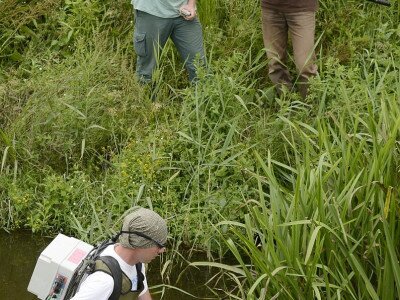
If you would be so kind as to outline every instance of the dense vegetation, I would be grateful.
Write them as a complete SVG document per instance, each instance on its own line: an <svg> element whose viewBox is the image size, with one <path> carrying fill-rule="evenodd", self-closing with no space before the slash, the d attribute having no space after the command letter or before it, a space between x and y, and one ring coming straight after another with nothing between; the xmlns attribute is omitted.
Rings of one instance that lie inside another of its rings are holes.
<svg viewBox="0 0 400 300"><path fill-rule="evenodd" d="M208 250L210 262L197 262L192 265L217 267L223 270L214 280L236 283L225 288L226 297L237 299L400 299L400 225L399 221L400 143L400 6L397 0L388 8L361 1L320 1L317 28L319 67L320 76L313 81L310 96L303 102L297 94L288 93L276 99L267 78L266 59L262 43L258 1L198 0L199 12L203 25L209 70L200 70L200 82L192 87L173 47L168 43L155 76L152 91L138 85L134 75L135 54L132 48L133 14L129 1L67 0L44 0L38 1L0 0L0 226L7 230L26 228L46 235L63 231L94 243L118 228L119 216L132 205L150 206L169 219L171 253L166 258L172 261L184 247ZM211 261L229 253L238 261L235 267ZM258 247L253 243L254 236L261 238Z"/></svg>

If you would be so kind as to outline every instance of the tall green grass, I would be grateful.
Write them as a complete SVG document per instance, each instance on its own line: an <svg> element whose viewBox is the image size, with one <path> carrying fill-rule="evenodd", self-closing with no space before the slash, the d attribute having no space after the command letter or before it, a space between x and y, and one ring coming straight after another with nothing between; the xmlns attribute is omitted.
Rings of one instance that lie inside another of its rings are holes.
<svg viewBox="0 0 400 300"><path fill-rule="evenodd" d="M399 236L399 174L400 152L399 148L400 120L399 99L396 95L400 82L398 76L390 76L397 74L399 65L394 60L383 73L375 65L376 77L371 86L365 83L346 87L342 86L337 98L342 99L344 106L337 115L333 112L317 114L314 121L308 124L301 121L281 117L291 130L282 133L290 163L283 164L270 156L263 157L255 150L254 157L257 162L257 168L252 175L258 186L258 196L246 200L246 213L242 222L228 220L220 222L216 226L239 265L234 268L226 265L203 263L192 264L223 268L226 272L222 274L239 282L244 287L228 293L230 297L240 299L397 299L400 295ZM353 101L359 93L363 94L362 107L353 107ZM226 232L219 229L228 226L234 235L226 239ZM256 246L255 235L260 238L260 245ZM336 78L337 84L344 84Z"/></svg>
<svg viewBox="0 0 400 300"><path fill-rule="evenodd" d="M206 251L210 261L196 264L220 267L224 271L210 280L210 285L226 282L225 296L234 299L393 299L399 298L398 237L399 157L399 96L398 1L389 9L354 1L322 1L317 24L319 66L320 76L313 81L310 96L303 102L297 94L287 93L277 99L267 78L267 63L262 44L259 3L246 1L200 1L197 8L203 25L209 69L199 71L199 83L190 86L175 49L169 44L163 53L154 83L157 89L157 104L151 103L151 91L138 85L134 75L135 56L131 42L133 23L132 7L125 1L29 1L24 4L14 0L5 0L0 20L0 162L0 225L8 230L22 228L47 234L63 231L93 243L117 230L121 214L134 204L154 208L169 220L171 252L166 257L162 272L167 285L174 264L182 254L182 249L190 248L185 264L198 249ZM218 258L231 256L238 261L236 266L224 264ZM261 248L256 248L253 240L255 234L261 238Z"/></svg>

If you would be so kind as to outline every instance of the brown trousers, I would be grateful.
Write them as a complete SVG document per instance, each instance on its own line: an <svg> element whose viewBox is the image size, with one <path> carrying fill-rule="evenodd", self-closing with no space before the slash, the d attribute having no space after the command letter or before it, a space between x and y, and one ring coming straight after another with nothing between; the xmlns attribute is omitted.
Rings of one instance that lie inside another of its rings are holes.
<svg viewBox="0 0 400 300"><path fill-rule="evenodd" d="M264 45L266 49L269 60L269 77L276 86L279 94L283 85L287 86L290 91L293 86L292 79L286 66L288 38L289 34L292 42L294 61L298 72L298 76L297 80L299 91L302 97L306 98L308 87L308 81L310 77L317 75L317 68L314 50L315 42L314 43L315 25L315 12L305 12L287 13L276 11L270 9L262 8L262 22Z"/></svg>

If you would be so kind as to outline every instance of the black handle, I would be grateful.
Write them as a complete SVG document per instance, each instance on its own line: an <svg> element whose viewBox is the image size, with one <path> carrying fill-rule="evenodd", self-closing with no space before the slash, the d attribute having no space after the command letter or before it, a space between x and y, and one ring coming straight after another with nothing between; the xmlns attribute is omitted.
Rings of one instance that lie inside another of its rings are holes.
<svg viewBox="0 0 400 300"><path fill-rule="evenodd" d="M387 0L369 0L367 1L373 2L377 4L388 6L391 6L391 3Z"/></svg>

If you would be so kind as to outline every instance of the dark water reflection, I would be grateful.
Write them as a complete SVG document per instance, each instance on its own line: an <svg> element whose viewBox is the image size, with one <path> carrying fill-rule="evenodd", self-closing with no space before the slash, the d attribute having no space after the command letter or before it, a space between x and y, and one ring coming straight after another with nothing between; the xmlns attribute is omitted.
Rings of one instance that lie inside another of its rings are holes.
<svg viewBox="0 0 400 300"><path fill-rule="evenodd" d="M49 239L38 236L33 237L30 233L20 232L16 234L8 234L4 231L0 231L0 260L2 265L0 269L0 300L13 299L24 299L31 300L36 299L33 295L27 292L27 287L37 259L40 254L49 242Z"/></svg>
<svg viewBox="0 0 400 300"><path fill-rule="evenodd" d="M52 239L33 235L28 232L14 232L10 234L0 230L0 259L1 263L0 270L0 300L36 300L36 296L31 294L26 290L29 282L38 257ZM178 287L194 295L199 299L213 298L218 299L204 284L213 274L208 273L206 269L198 270L192 268L188 271L184 272L178 283L176 279L182 271L175 267L170 275L170 284ZM150 287L162 284L162 279L160 275L160 262L157 260L151 263L147 274ZM173 289L166 289L162 299L171 300L175 300L196 299L191 297ZM160 299L160 294L156 293L161 289L152 289L153 299ZM124 299L130 299L125 297Z"/></svg>

